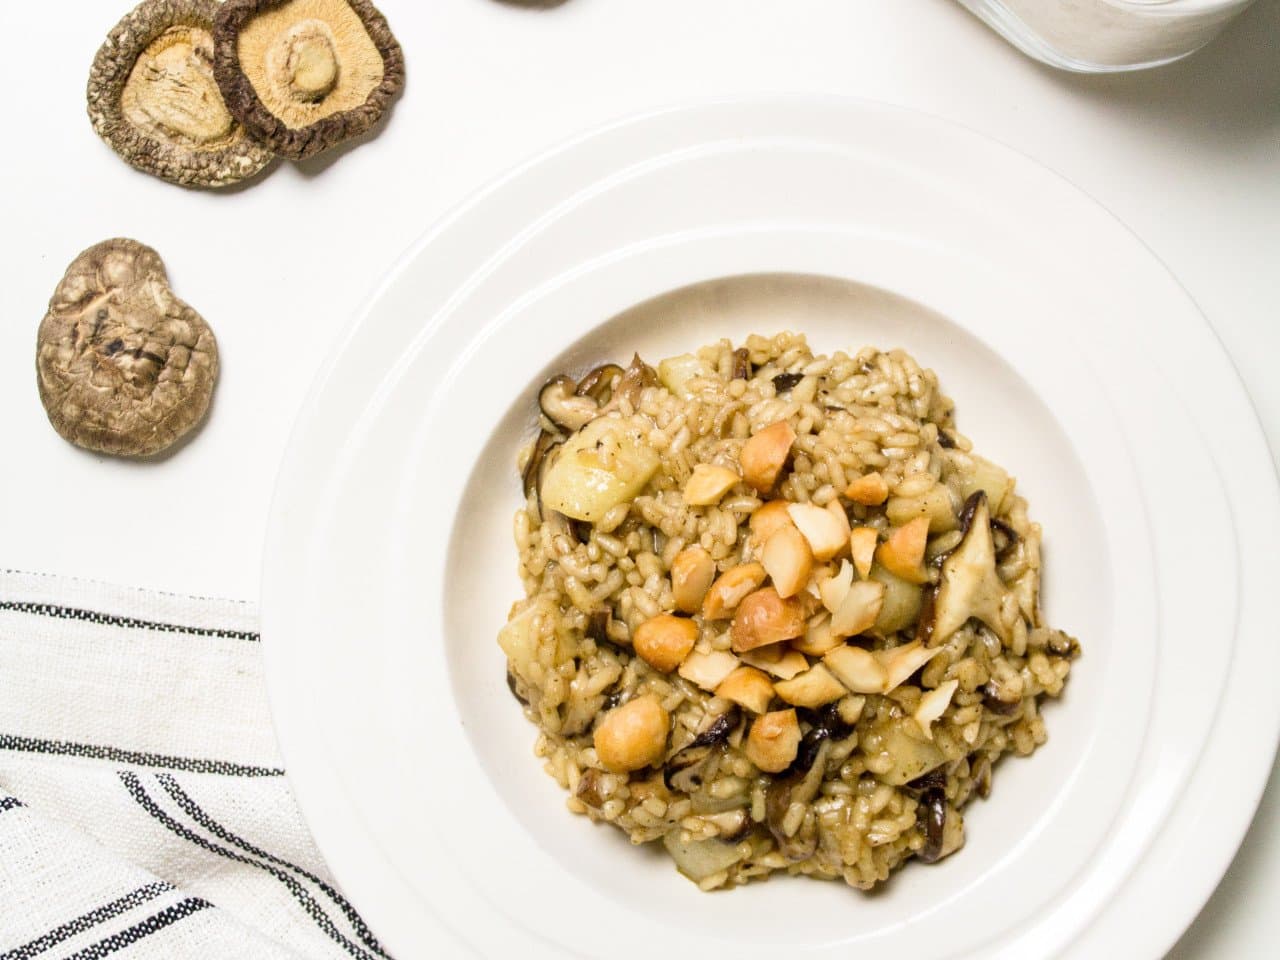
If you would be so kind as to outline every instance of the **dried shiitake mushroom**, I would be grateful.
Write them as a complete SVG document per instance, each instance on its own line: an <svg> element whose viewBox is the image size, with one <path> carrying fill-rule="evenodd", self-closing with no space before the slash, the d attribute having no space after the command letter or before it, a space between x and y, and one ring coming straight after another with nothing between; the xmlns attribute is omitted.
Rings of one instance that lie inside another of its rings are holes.
<svg viewBox="0 0 1280 960"><path fill-rule="evenodd" d="M200 315L171 292L163 263L154 249L130 239L109 239L85 250L72 262L54 293L38 331L36 368L40 397L53 426L66 440L87 449L123 456L145 456L163 451L194 427L206 414L219 367L214 335Z"/></svg>
<svg viewBox="0 0 1280 960"><path fill-rule="evenodd" d="M226 108L214 79L212 27L219 4L216 0L144 0L115 26L95 56L87 87L88 112L95 130L121 156L138 169L178 184L214 187L225 186L255 175L273 159L270 151L252 140Z"/></svg>
<svg viewBox="0 0 1280 960"><path fill-rule="evenodd" d="M366 132L376 124L405 83L403 53L382 14L367 0L226 0L214 21L215 75L223 97L232 113L254 136L282 156L299 161Z"/></svg>

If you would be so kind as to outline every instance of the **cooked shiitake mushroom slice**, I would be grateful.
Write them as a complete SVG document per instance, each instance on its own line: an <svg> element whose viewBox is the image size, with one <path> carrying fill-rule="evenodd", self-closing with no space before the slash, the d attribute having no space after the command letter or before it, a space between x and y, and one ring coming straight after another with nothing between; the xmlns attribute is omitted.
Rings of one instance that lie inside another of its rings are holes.
<svg viewBox="0 0 1280 960"><path fill-rule="evenodd" d="M968 517L968 527L961 542L942 564L940 580L933 598L932 622L928 623L921 617L922 636L928 646L939 646L970 619L975 618L987 626L1004 642L1009 641L1009 632L1000 615L1001 608L1006 589L997 572L986 494L980 489L969 498L962 513L962 520Z"/></svg>
<svg viewBox="0 0 1280 960"><path fill-rule="evenodd" d="M736 705L713 719L707 726L690 744L673 755L663 766L663 780L669 788L689 793L697 791L702 785L703 769L712 752L725 744L741 723L742 713Z"/></svg>
<svg viewBox="0 0 1280 960"><path fill-rule="evenodd" d="M788 392L803 380L804 376L802 373L784 373L773 377L772 382L776 392L780 394Z"/></svg>
<svg viewBox="0 0 1280 960"><path fill-rule="evenodd" d="M603 406L610 401L615 384L624 376L625 371L619 365L610 363L595 368L585 375L578 384L575 392L581 397L588 397L595 401L599 406Z"/></svg>
<svg viewBox="0 0 1280 960"><path fill-rule="evenodd" d="M125 160L140 170L180 185L220 187L241 181L261 171L272 159L271 151L251 138L225 105L214 77L212 29L220 4L215 0L145 0L125 16L112 30L94 58L86 91L89 118L96 132Z"/></svg>
<svg viewBox="0 0 1280 960"><path fill-rule="evenodd" d="M226 0L218 10L214 25L214 74L227 107L252 135L280 155L299 161L365 133L376 125L404 85L404 54L384 17L369 0Z"/></svg>
<svg viewBox="0 0 1280 960"><path fill-rule="evenodd" d="M207 412L219 368L215 338L202 316L172 293L162 260L154 249L131 239L106 240L82 252L68 268L51 299L37 336L37 369L39 393L52 426L68 441L87 449L120 456L147 456L165 450L193 428Z"/></svg>
<svg viewBox="0 0 1280 960"><path fill-rule="evenodd" d="M926 863L934 863L961 848L964 842L963 818L959 811L946 802L944 790L933 788L926 791L922 797L918 809L918 818L922 824L925 841L918 854L919 859Z"/></svg>
<svg viewBox="0 0 1280 960"><path fill-rule="evenodd" d="M577 395L575 382L567 376L559 375L550 380L540 389L538 399L540 410L553 424L568 432L577 430L598 416L600 412L600 405L592 397Z"/></svg>
<svg viewBox="0 0 1280 960"><path fill-rule="evenodd" d="M523 490L526 496L536 492L540 495L541 477L547 461L547 454L560 443L553 434L543 430L536 441L522 474L522 480Z"/></svg>
<svg viewBox="0 0 1280 960"><path fill-rule="evenodd" d="M802 742L795 761L783 776L775 777L766 790L766 824L776 843L779 852L789 861L796 862L807 859L817 847L816 832L802 834L798 825L789 821L788 816L793 804L808 804L814 799L820 788L825 774L826 760L831 748L829 740L824 736ZM806 750L806 742L812 743L814 747L811 752Z"/></svg>

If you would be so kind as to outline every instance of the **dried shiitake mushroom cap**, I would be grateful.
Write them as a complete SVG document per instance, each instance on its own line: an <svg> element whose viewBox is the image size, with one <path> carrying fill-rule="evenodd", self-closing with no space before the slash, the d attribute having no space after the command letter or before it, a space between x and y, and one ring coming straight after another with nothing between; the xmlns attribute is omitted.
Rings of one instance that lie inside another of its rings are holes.
<svg viewBox="0 0 1280 960"><path fill-rule="evenodd" d="M213 20L220 4L215 0L145 0L115 25L95 57L87 87L88 112L95 129L120 156L139 169L177 184L218 187L238 182L259 172L273 159L270 151L251 139L225 106L213 75Z"/></svg>
<svg viewBox="0 0 1280 960"><path fill-rule="evenodd" d="M377 123L405 82L403 54L383 15L367 0L226 0L217 14L214 31L215 75L228 108L253 135L281 155L298 161L367 132Z"/></svg>
<svg viewBox="0 0 1280 960"><path fill-rule="evenodd" d="M123 456L144 456L163 451L194 427L207 412L218 369L217 347L212 332L199 314L172 294L162 260L154 249L130 239L110 239L87 249L72 262L53 295L38 331L36 368L40 397L53 426L65 439L83 448Z"/></svg>

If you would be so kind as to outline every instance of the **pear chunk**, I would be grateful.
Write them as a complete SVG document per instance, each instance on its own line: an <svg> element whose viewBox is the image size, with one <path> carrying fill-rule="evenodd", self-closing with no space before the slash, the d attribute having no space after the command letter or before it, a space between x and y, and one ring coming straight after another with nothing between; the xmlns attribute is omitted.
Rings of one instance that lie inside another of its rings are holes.
<svg viewBox="0 0 1280 960"><path fill-rule="evenodd" d="M643 418L637 416L629 418L600 417L588 423L564 442L543 479L542 500L545 506L573 519L594 522L619 503L633 499L656 473L660 464L659 454L646 442L650 424Z"/></svg>

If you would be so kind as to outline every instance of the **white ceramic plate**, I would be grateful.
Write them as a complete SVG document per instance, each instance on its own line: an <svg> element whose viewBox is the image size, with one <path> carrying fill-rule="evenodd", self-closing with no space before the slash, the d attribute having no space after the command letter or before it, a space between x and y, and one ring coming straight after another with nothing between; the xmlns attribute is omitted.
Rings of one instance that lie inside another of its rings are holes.
<svg viewBox="0 0 1280 960"><path fill-rule="evenodd" d="M965 130L908 112L860 102L784 100L711 104L657 113L603 128L518 169L436 226L396 268L322 371L290 444L274 504L263 593L265 647L274 711L291 779L316 838L341 884L394 953L415 956L611 956L845 957L867 948L913 957L1158 956L1191 920L1227 865L1256 804L1280 730L1279 651L1264 604L1277 579L1278 496L1271 461L1242 387L1194 305L1152 255L1122 226L1075 189L1025 158ZM535 733L510 698L495 635L519 589L509 529L520 496L513 460L533 421L535 389L552 373L640 353L656 359L721 337L790 327L806 331L816 349L900 344L937 370L977 448L1013 470L1045 532L1045 603L1050 620L1079 636L1084 648L1063 701L1047 709L1051 741L1030 759L1002 763L991 798L969 808L965 850L933 868L911 864L871 898L837 885L784 877L724 894L702 895L664 859L563 810L563 795L530 752Z"/></svg>

